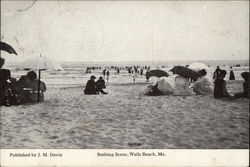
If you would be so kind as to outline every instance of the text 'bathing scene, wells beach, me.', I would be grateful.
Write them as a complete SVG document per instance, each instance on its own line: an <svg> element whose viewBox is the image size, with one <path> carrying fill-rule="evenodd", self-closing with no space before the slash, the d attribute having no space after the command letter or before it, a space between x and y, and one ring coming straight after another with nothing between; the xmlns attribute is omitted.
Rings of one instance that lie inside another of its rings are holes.
<svg viewBox="0 0 250 167"><path fill-rule="evenodd" d="M47 148L76 149L209 149L247 149L249 145L249 1L165 1L96 1L92 2L88 1L1 1L1 41L0 74L1 148L34 148L43 149Z"/></svg>

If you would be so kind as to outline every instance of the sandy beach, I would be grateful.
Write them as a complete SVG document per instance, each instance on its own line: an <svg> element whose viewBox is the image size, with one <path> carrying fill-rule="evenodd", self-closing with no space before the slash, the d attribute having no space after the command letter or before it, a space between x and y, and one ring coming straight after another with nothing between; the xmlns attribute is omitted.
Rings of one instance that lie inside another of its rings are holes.
<svg viewBox="0 0 250 167"><path fill-rule="evenodd" d="M160 96L154 97L146 96L142 96L141 93L146 87L148 83L143 82L135 84L129 83L122 84L114 83L107 86L108 95L84 95L83 90L83 86L60 86L55 84L49 85L45 97L45 101L40 103L7 107L1 106L1 148L32 148L43 149L47 148L62 149L135 149L139 148L144 149L222 149L247 149L249 146L249 99L221 100L214 99L212 96L199 96L195 95L186 97L176 96ZM231 94L242 91L242 80L228 81L228 89Z"/></svg>

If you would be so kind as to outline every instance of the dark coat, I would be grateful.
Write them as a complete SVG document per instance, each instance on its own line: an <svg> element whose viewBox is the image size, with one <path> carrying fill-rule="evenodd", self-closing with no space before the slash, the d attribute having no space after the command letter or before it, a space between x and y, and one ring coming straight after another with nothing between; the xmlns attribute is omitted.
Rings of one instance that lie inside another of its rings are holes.
<svg viewBox="0 0 250 167"><path fill-rule="evenodd" d="M96 82L96 86L97 90L104 89L106 88L105 83L106 82L102 79L100 79Z"/></svg>
<svg viewBox="0 0 250 167"><path fill-rule="evenodd" d="M230 96L226 88L226 81L222 79L217 79L215 80L214 91L214 98L221 98L228 97Z"/></svg>
<svg viewBox="0 0 250 167"><path fill-rule="evenodd" d="M84 90L85 94L96 94L97 93L96 84L94 80L88 80L86 86Z"/></svg>

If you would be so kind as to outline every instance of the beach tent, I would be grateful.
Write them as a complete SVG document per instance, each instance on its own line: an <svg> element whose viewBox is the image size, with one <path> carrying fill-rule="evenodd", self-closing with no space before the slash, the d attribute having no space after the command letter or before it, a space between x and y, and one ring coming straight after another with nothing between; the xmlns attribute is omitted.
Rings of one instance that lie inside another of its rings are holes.
<svg viewBox="0 0 250 167"><path fill-rule="evenodd" d="M44 70L51 70L58 71L63 70L62 66L58 63L49 58L43 57L40 55L39 57L35 57L28 59L21 63L18 67L20 69L29 70L33 70L38 71L38 99L37 101L39 102L40 87L40 83L41 71Z"/></svg>

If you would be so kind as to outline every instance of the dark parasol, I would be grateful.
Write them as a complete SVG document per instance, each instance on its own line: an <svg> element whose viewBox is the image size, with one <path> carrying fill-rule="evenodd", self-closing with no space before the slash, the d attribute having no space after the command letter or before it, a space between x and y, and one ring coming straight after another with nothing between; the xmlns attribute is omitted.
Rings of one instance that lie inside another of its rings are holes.
<svg viewBox="0 0 250 167"><path fill-rule="evenodd" d="M170 70L171 72L172 70L173 74L177 74L182 77L187 78L189 78L195 81L200 77L200 74L197 72L190 69L186 67L180 66L175 66L174 68Z"/></svg>
<svg viewBox="0 0 250 167"><path fill-rule="evenodd" d="M163 76L168 77L169 75L166 71L155 69L157 70L152 70L147 72L146 74L146 78L147 76L148 78L152 76L161 77L165 77Z"/></svg>
<svg viewBox="0 0 250 167"><path fill-rule="evenodd" d="M17 54L13 47L6 43L2 42L0 42L0 50L2 50L8 52L10 54L16 54L17 56Z"/></svg>

